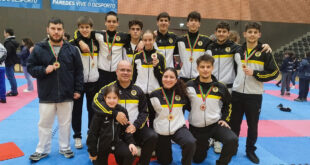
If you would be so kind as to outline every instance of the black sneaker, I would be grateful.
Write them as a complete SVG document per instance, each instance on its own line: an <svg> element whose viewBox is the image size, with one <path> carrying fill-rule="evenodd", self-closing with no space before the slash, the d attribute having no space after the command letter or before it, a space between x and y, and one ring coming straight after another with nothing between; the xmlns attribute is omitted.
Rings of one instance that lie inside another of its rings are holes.
<svg viewBox="0 0 310 165"><path fill-rule="evenodd" d="M294 99L294 101L301 102L303 102L303 99L299 98L295 98L297 99Z"/></svg>
<svg viewBox="0 0 310 165"><path fill-rule="evenodd" d="M40 160L48 155L47 153L40 153L36 152L32 154L29 158L30 160L35 161L35 162Z"/></svg>
<svg viewBox="0 0 310 165"><path fill-rule="evenodd" d="M254 163L257 164L259 164L259 159L255 153L254 151L250 152L247 152L246 155L249 159L250 160Z"/></svg>
<svg viewBox="0 0 310 165"><path fill-rule="evenodd" d="M0 99L0 103L6 103L6 99Z"/></svg>
<svg viewBox="0 0 310 165"><path fill-rule="evenodd" d="M5 95L7 96L17 96L18 94L19 93L14 93L10 92Z"/></svg>
<svg viewBox="0 0 310 165"><path fill-rule="evenodd" d="M290 94L290 92L285 92L287 93L285 94L289 96Z"/></svg>
<svg viewBox="0 0 310 165"><path fill-rule="evenodd" d="M74 157L74 153L70 150L60 150L59 153L63 155L64 155L65 158L70 158Z"/></svg>

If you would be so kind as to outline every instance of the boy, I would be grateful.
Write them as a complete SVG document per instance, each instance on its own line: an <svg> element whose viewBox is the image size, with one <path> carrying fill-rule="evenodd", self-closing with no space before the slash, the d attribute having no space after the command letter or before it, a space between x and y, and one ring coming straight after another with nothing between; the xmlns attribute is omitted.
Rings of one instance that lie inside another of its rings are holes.
<svg viewBox="0 0 310 165"><path fill-rule="evenodd" d="M86 94L87 103L88 119L88 129L89 127L94 113L92 107L92 100L97 91L97 82L99 78L98 66L97 63L98 59L99 45L97 40L91 39L91 33L93 26L93 21L90 17L86 16L81 16L83 17L78 18L77 22L78 30L81 35L81 40L88 45L90 49L90 53L80 53L83 65L84 81L83 90L80 98L74 101L72 116L72 128L74 133L73 137L75 142L75 148L80 149L83 147L81 140L82 138L81 134L82 112L84 93ZM74 45L78 46L79 50L81 50L78 43L74 43L74 39L71 43Z"/></svg>
<svg viewBox="0 0 310 165"><path fill-rule="evenodd" d="M128 43L124 46L123 50L124 49L123 53L125 54L124 57L126 57L129 62L131 63L133 58L133 55L139 52L136 49L137 46L140 40L140 38L142 34L143 23L139 20L132 20L128 22L129 29L129 33L131 38L130 43Z"/></svg>
<svg viewBox="0 0 310 165"><path fill-rule="evenodd" d="M259 163L259 159L255 153L256 148L255 145L257 138L258 124L259 116L261 108L262 101L263 87L263 82L269 81L274 79L278 76L279 72L278 66L277 66L273 56L271 53L262 52L262 44L258 41L261 36L261 24L256 22L251 22L246 24L245 31L243 34L246 40L241 49L241 59L238 63L237 75L233 85L232 94L232 111L230 124L233 131L239 136L241 123L245 113L247 119L248 129L246 147L246 154L249 159L254 163Z"/></svg>

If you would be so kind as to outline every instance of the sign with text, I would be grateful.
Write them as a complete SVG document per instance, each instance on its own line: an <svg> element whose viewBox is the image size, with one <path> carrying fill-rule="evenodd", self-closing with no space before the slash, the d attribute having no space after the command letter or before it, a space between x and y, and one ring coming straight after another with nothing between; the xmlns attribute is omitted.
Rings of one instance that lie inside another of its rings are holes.
<svg viewBox="0 0 310 165"><path fill-rule="evenodd" d="M41 9L42 7L42 0L0 0L0 7L9 7L22 8L26 8Z"/></svg>
<svg viewBox="0 0 310 165"><path fill-rule="evenodd" d="M54 10L64 10L77 11L96 12L101 12L106 13L110 11L118 12L117 11L117 0L50 0L51 4L51 8Z"/></svg>

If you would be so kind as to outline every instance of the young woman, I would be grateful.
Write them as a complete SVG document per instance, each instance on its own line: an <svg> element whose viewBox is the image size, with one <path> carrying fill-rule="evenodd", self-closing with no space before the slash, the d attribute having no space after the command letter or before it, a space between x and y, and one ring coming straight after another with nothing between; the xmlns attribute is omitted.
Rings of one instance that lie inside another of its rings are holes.
<svg viewBox="0 0 310 165"><path fill-rule="evenodd" d="M163 73L162 84L164 86L156 90L151 93L150 98L153 107L156 113L156 116L154 122L154 130L159 134L156 151L157 158L160 164L169 164L172 162L172 158L171 139L182 147L182 164L190 165L195 151L196 145L196 140L186 127L185 124L185 118L183 112L184 106L189 104L187 96L186 87L182 80L177 79L177 71L173 68L167 68Z"/></svg>
<svg viewBox="0 0 310 165"><path fill-rule="evenodd" d="M148 101L149 117L149 124L151 128L153 125L153 121L155 117L155 113L149 101L149 94L154 90L160 87L161 82L162 74L165 69L166 64L165 59L166 58L153 47L155 40L155 36L153 32L149 30L146 30L144 34L142 35L142 39L144 46L144 48L142 52L136 54L134 57L132 65L133 65L133 76L132 80L135 84L141 88L146 95Z"/></svg>
<svg viewBox="0 0 310 165"><path fill-rule="evenodd" d="M29 51L33 49L33 45L34 45L30 38L25 38L21 40L23 41L22 42L21 51L22 52L18 53L18 58L19 56L20 60L23 70L25 77L27 80L27 88L22 91L26 92L30 92L34 90L34 89L31 76L28 72L27 69L27 65L26 67L27 60L31 52Z"/></svg>
<svg viewBox="0 0 310 165"><path fill-rule="evenodd" d="M102 111L115 111L113 113L121 112L125 113L128 119L128 114L125 108L124 108L117 103L120 97L118 88L114 86L109 86L104 89L104 96L103 100L98 103L93 104L101 104L103 110L101 111L95 110L95 114L92 120L91 126L88 133L87 144L88 148L89 156L95 165L108 165L108 157L109 153L114 153L116 160L119 165L132 164L132 163L137 152L137 149L134 144L134 140L132 135L124 132L128 125L123 126L115 120L113 116L104 115L106 114Z"/></svg>

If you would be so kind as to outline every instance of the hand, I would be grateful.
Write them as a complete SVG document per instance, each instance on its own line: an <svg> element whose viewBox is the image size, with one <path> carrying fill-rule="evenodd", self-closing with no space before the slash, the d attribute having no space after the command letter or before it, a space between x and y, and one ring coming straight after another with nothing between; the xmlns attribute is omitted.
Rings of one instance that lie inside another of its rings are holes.
<svg viewBox="0 0 310 165"><path fill-rule="evenodd" d="M125 114L122 112L118 112L116 118L117 121L122 125L126 125L128 123L128 119L127 119Z"/></svg>
<svg viewBox="0 0 310 165"><path fill-rule="evenodd" d="M155 59L153 59L152 64L153 62L153 67L156 67L158 65L159 61L159 59L157 58Z"/></svg>
<svg viewBox="0 0 310 165"><path fill-rule="evenodd" d="M79 99L81 95L80 94L80 93L75 92L73 97L75 100Z"/></svg>
<svg viewBox="0 0 310 165"><path fill-rule="evenodd" d="M267 44L263 44L262 47L263 47L262 52L265 52L266 50L266 53L272 53L272 51L271 47Z"/></svg>
<svg viewBox="0 0 310 165"><path fill-rule="evenodd" d="M157 34L158 36L157 30L154 30L153 32L156 38Z"/></svg>
<svg viewBox="0 0 310 165"><path fill-rule="evenodd" d="M219 122L218 120L218 124L223 127L227 127L227 128L231 129L230 126L227 124L228 123L222 120L220 120Z"/></svg>
<svg viewBox="0 0 310 165"><path fill-rule="evenodd" d="M244 68L243 69L243 70L247 76L253 76L254 71L252 71L254 70L248 67Z"/></svg>
<svg viewBox="0 0 310 165"><path fill-rule="evenodd" d="M143 42L141 40L136 47L136 50L139 52L143 50L144 46Z"/></svg>
<svg viewBox="0 0 310 165"><path fill-rule="evenodd" d="M132 134L136 132L136 127L132 124L130 124L126 129L126 133L131 133ZM130 123L130 122L129 121L129 123Z"/></svg>
<svg viewBox="0 0 310 165"><path fill-rule="evenodd" d="M90 51L89 47L85 42L81 40L80 42L79 40L79 44L81 49L83 53L90 53Z"/></svg>
<svg viewBox="0 0 310 165"><path fill-rule="evenodd" d="M53 73L54 67L53 65L48 65L45 71L46 71L46 74L50 74L52 71Z"/></svg>
<svg viewBox="0 0 310 165"><path fill-rule="evenodd" d="M134 144L130 144L129 146L129 150L130 150L133 156L137 154L137 149L135 145Z"/></svg>
<svg viewBox="0 0 310 165"><path fill-rule="evenodd" d="M94 157L89 154L89 158L93 161L97 160L97 156L94 156Z"/></svg>

